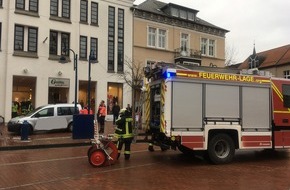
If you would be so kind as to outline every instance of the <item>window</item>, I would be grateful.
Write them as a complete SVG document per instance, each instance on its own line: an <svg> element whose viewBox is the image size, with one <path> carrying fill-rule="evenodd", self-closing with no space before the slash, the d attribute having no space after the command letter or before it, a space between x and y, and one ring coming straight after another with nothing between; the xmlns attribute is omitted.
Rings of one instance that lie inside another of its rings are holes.
<svg viewBox="0 0 290 190"><path fill-rule="evenodd" d="M287 71L283 71L284 75L284 78L289 79L290 79L290 70L285 70Z"/></svg>
<svg viewBox="0 0 290 190"><path fill-rule="evenodd" d="M54 108L47 108L45 109L44 109L35 114L36 117L50 117L54 116Z"/></svg>
<svg viewBox="0 0 290 190"><path fill-rule="evenodd" d="M23 9L24 11L25 7L25 0L16 0L16 9Z"/></svg>
<svg viewBox="0 0 290 190"><path fill-rule="evenodd" d="M188 51L189 45L189 35L184 33L182 33L181 36L181 51Z"/></svg>
<svg viewBox="0 0 290 190"><path fill-rule="evenodd" d="M14 50L19 51L25 51L24 46L24 41L27 41L27 51L30 52L37 52L38 31L38 29L33 27L29 27L17 25L15 25L14 44ZM27 39L28 40L24 40L25 36L28 36ZM25 34L26 32L26 35Z"/></svg>
<svg viewBox="0 0 290 190"><path fill-rule="evenodd" d="M96 60L98 60L98 39L96 38L91 38L90 43L91 41L90 45L90 49L91 53L95 56Z"/></svg>
<svg viewBox="0 0 290 190"><path fill-rule="evenodd" d="M62 0L62 17L66 18L70 18L70 0Z"/></svg>
<svg viewBox="0 0 290 190"><path fill-rule="evenodd" d="M15 2L15 6L16 10L23 10L25 11L36 12L37 14L38 10L38 0L16 0ZM28 1L28 5L24 4ZM2 4L2 0L0 3Z"/></svg>
<svg viewBox="0 0 290 190"><path fill-rule="evenodd" d="M284 107L290 108L290 85L283 84L282 87L283 99L284 101L283 100L284 104Z"/></svg>
<svg viewBox="0 0 290 190"><path fill-rule="evenodd" d="M28 27L28 51L31 52L37 52L37 38L38 30L39 29L30 27L29 29Z"/></svg>
<svg viewBox="0 0 290 190"><path fill-rule="evenodd" d="M209 40L209 56L214 56L215 54L215 41L213 40Z"/></svg>
<svg viewBox="0 0 290 190"><path fill-rule="evenodd" d="M63 33L56 31L50 31L50 36L49 53L51 55L61 55L59 54L64 53L64 55L69 56L69 51L61 52L65 49L69 49L70 47L70 34L68 33ZM61 46L61 50L59 52L58 47L57 49L59 43L58 40L59 36L61 40L60 42Z"/></svg>
<svg viewBox="0 0 290 190"><path fill-rule="evenodd" d="M85 36L80 36L80 58L83 59L87 59L87 37Z"/></svg>
<svg viewBox="0 0 290 190"><path fill-rule="evenodd" d="M24 49L24 26L22 26L16 25L15 27L14 42L14 50L23 51Z"/></svg>
<svg viewBox="0 0 290 190"><path fill-rule="evenodd" d="M49 54L53 55L57 55L57 48L58 40L58 36L57 32L54 31L50 31L50 43L49 47L50 46L49 50Z"/></svg>
<svg viewBox="0 0 290 190"><path fill-rule="evenodd" d="M158 42L158 47L161 48L165 48L166 40L166 31L161 29L159 29Z"/></svg>
<svg viewBox="0 0 290 190"><path fill-rule="evenodd" d="M93 24L97 25L98 23L98 3L92 2L91 5L91 24Z"/></svg>
<svg viewBox="0 0 290 190"><path fill-rule="evenodd" d="M187 12L183 10L180 10L180 18L187 19Z"/></svg>
<svg viewBox="0 0 290 190"><path fill-rule="evenodd" d="M68 33L61 33L61 51L63 51L65 49L69 49L70 45L70 34ZM64 55L69 56L69 51L65 51Z"/></svg>
<svg viewBox="0 0 290 190"><path fill-rule="evenodd" d="M202 38L201 41L201 54L204 55L211 56L215 56L215 40L208 39L204 38Z"/></svg>
<svg viewBox="0 0 290 190"><path fill-rule="evenodd" d="M82 22L86 22L88 21L87 16L88 18L88 2L85 0L81 0L80 9L80 21Z"/></svg>
<svg viewBox="0 0 290 190"><path fill-rule="evenodd" d="M152 28L154 27L149 27L148 30L148 46L153 47L155 47L165 49L166 47L166 42L167 34L166 30L162 29Z"/></svg>
<svg viewBox="0 0 290 190"><path fill-rule="evenodd" d="M1 0L0 1L0 7L4 6L3 5L3 1Z"/></svg>
<svg viewBox="0 0 290 190"><path fill-rule="evenodd" d="M50 3L50 15L57 16L58 16L58 0L51 0Z"/></svg>
<svg viewBox="0 0 290 190"><path fill-rule="evenodd" d="M108 71L114 71L114 66L115 56L114 51L115 47L114 43L115 45L115 8L110 6L109 5L108 18Z"/></svg>
<svg viewBox="0 0 290 190"><path fill-rule="evenodd" d="M206 55L207 53L207 39L203 38L201 40L201 54Z"/></svg>
<svg viewBox="0 0 290 190"><path fill-rule="evenodd" d="M148 46L149 46L155 47L156 45L156 41L155 43L156 37L156 28L149 27L148 32Z"/></svg>
<svg viewBox="0 0 290 190"><path fill-rule="evenodd" d="M59 17L59 10L61 10L61 17L67 19L71 18L70 17L70 4L71 0L60 0L62 1L56 0L50 0L50 15L52 16ZM60 8L58 7L61 6ZM61 5L60 3L61 1Z"/></svg>
<svg viewBox="0 0 290 190"><path fill-rule="evenodd" d="M189 12L188 13L188 20L194 21L195 19L195 15L193 13Z"/></svg>
<svg viewBox="0 0 290 190"><path fill-rule="evenodd" d="M123 72L124 60L124 10L122 9L118 9L118 58L117 71L119 72Z"/></svg>
<svg viewBox="0 0 290 190"><path fill-rule="evenodd" d="M172 16L177 17L179 16L178 11L179 10L175 8L171 8L171 12Z"/></svg>
<svg viewBox="0 0 290 190"><path fill-rule="evenodd" d="M38 0L29 0L29 11L38 12Z"/></svg>

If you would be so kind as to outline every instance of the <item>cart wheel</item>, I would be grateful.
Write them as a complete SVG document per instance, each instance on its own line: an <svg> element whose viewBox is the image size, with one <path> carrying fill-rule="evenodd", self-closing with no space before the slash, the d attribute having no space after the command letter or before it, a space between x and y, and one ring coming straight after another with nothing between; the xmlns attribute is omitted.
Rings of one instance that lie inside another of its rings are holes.
<svg viewBox="0 0 290 190"><path fill-rule="evenodd" d="M95 145L93 145L88 149L87 154L87 155L90 160L90 154L94 151L98 149Z"/></svg>
<svg viewBox="0 0 290 190"><path fill-rule="evenodd" d="M106 160L106 156L104 152L102 150L98 149L99 150L95 150L90 153L89 158L89 162L92 166L97 167L102 166Z"/></svg>
<svg viewBox="0 0 290 190"><path fill-rule="evenodd" d="M106 166L114 164L117 160L118 154L118 150L115 144L111 141L105 146L105 149L109 155L112 159L113 160L106 159L105 163L103 164Z"/></svg>

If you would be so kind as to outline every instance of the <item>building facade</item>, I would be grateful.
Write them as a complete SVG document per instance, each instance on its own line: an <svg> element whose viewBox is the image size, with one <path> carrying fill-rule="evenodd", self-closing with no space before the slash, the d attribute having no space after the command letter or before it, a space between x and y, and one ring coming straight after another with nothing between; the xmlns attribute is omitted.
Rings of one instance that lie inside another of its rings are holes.
<svg viewBox="0 0 290 190"><path fill-rule="evenodd" d="M124 65L124 59L132 57L132 47L133 41L132 36L133 18L131 8L134 0L82 0L78 1L66 0L0 0L0 105L0 115L4 116L6 121L11 118L11 111L12 102L17 102L19 106L18 111L20 115L26 112L27 107L30 103L34 107L54 103L72 103L75 99L75 93L77 93L77 101L85 105L90 101L92 107L95 112L100 101L105 99L109 115L113 103L117 101L122 106L131 102L131 90L122 79L120 75L127 69ZM91 75L90 96L88 97L89 70ZM65 56L68 62L64 64L60 62L60 58Z"/></svg>
<svg viewBox="0 0 290 190"><path fill-rule="evenodd" d="M156 62L164 62L180 64L185 64L201 66L209 66L224 67L225 63L225 34L229 31L209 23L198 17L197 18L198 10L191 9L184 6L170 3L169 4L154 0L147 0L137 6L134 6L133 10L134 20L133 28L134 42L133 52L135 62L140 62L145 64L150 64Z"/></svg>
<svg viewBox="0 0 290 190"><path fill-rule="evenodd" d="M267 72L269 75L280 78L285 78L290 79L290 44L284 46L278 47L268 50L261 52L256 53L256 50L254 46L253 53L253 54L249 56L246 60L239 65L238 69L243 70L249 70L247 69Z"/></svg>

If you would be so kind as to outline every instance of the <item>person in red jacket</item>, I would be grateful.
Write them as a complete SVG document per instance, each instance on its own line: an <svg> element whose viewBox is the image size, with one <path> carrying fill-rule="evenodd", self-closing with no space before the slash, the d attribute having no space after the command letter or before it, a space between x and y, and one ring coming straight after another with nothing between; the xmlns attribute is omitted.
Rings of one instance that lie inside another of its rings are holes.
<svg viewBox="0 0 290 190"><path fill-rule="evenodd" d="M98 113L100 128L99 133L104 133L105 123L105 118L107 113L106 106L104 100L102 100L98 109Z"/></svg>
<svg viewBox="0 0 290 190"><path fill-rule="evenodd" d="M80 110L80 114L89 114L88 111L88 109L86 105L84 108ZM93 114L93 112L91 108L90 110L90 114Z"/></svg>

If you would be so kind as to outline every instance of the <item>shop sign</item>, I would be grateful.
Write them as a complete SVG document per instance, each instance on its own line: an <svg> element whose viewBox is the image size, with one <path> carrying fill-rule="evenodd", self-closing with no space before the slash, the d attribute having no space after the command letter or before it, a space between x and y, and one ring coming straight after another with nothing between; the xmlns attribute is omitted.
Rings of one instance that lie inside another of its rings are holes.
<svg viewBox="0 0 290 190"><path fill-rule="evenodd" d="M69 88L69 79L55 78L49 78L49 82L48 86L51 87L62 87Z"/></svg>

